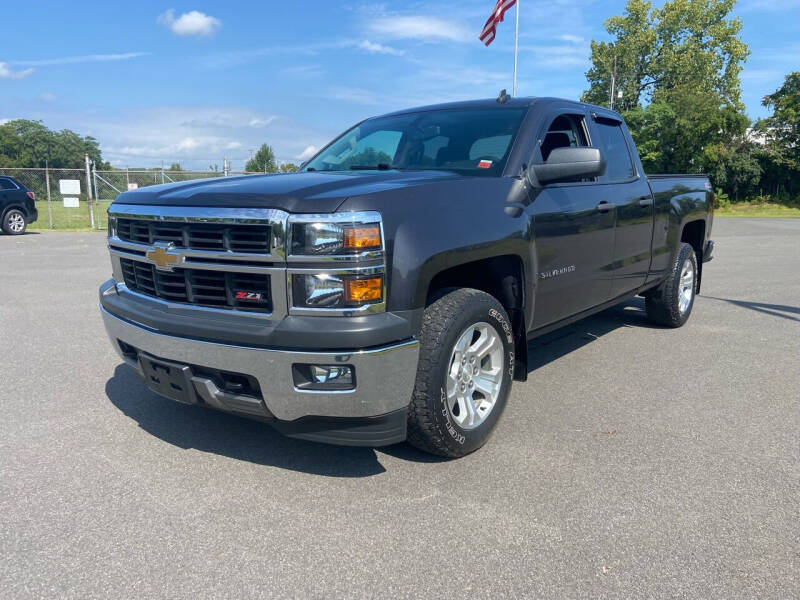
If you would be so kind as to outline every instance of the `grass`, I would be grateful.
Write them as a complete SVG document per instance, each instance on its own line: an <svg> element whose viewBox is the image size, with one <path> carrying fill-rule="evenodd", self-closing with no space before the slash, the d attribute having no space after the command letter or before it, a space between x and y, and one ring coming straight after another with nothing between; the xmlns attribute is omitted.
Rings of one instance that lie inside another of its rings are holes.
<svg viewBox="0 0 800 600"><path fill-rule="evenodd" d="M60 231L92 231L88 208L85 202L81 202L80 208L65 208L62 202L52 201L49 208L52 212L53 230ZM48 202L37 200L36 205L39 212L38 220L28 227L32 230L50 230L48 210ZM100 201L97 205L95 212L95 218L100 220L98 226L100 230L105 230L107 223L107 211L110 201Z"/></svg>
<svg viewBox="0 0 800 600"><path fill-rule="evenodd" d="M773 218L800 218L800 207L794 207L771 203L749 204L751 203L737 203L732 204L727 207L715 209L714 216L725 217Z"/></svg>

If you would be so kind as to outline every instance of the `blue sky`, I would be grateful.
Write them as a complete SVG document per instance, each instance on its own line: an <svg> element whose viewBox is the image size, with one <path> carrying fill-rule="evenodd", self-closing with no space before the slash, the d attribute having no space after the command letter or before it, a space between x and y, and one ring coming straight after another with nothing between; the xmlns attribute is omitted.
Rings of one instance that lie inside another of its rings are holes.
<svg viewBox="0 0 800 600"><path fill-rule="evenodd" d="M69 128L99 138L105 158L117 166L153 166L178 160L184 167L207 168L228 156L234 169L242 168L252 149L269 142L281 160L299 160L361 118L405 107L453 100L495 96L501 88L512 88L513 10L508 13L494 43L487 49L476 38L495 0L358 3L308 0L304 2L139 2L3 2L4 30L0 62L0 120L18 118L41 119L49 128ZM624 0L521 0L519 95L549 95L577 99L584 88L591 39L605 39L603 20L622 11ZM743 19L743 38L753 51L742 74L743 97L751 118L765 115L759 100L779 86L788 71L800 69L800 0L740 0L735 12Z"/></svg>

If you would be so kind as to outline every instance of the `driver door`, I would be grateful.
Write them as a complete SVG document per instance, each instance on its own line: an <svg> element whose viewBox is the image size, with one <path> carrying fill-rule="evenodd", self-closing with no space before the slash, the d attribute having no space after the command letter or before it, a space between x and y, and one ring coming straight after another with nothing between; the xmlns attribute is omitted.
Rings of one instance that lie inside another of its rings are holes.
<svg viewBox="0 0 800 600"><path fill-rule="evenodd" d="M612 199L605 197L604 187L592 181L577 181L564 183L552 183L532 192L535 196L528 209L532 223L537 264L537 282L534 321L534 329L554 323L601 304L610 299L613 276L612 270L616 216ZM554 148L591 146L586 120L587 114L573 110L552 115L540 134L532 162L545 162L549 154Z"/></svg>

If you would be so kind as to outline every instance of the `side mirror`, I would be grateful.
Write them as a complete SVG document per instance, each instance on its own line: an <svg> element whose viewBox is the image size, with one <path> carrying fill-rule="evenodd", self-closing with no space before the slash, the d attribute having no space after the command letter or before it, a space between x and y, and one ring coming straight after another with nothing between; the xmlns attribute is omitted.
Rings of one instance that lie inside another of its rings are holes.
<svg viewBox="0 0 800 600"><path fill-rule="evenodd" d="M606 163L599 149L588 147L568 147L563 148L556 148L551 151L545 163L531 165L539 184L596 177L605 173Z"/></svg>

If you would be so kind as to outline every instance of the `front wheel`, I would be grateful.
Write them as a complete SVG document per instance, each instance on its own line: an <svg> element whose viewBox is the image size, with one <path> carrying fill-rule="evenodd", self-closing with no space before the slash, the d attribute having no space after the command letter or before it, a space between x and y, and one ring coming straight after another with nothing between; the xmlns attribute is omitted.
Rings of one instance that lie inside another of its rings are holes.
<svg viewBox="0 0 800 600"><path fill-rule="evenodd" d="M422 325L420 358L414 392L408 415L408 439L411 444L425 451L448 457L460 457L477 450L488 440L504 409L511 386L514 369L514 336L509 319L501 304L492 296L479 290L463 288L448 293L426 308Z"/></svg>
<svg viewBox="0 0 800 600"><path fill-rule="evenodd" d="M27 227L27 221L23 212L17 209L12 209L7 212L3 218L2 228L5 233L11 235L20 235L24 233Z"/></svg>

